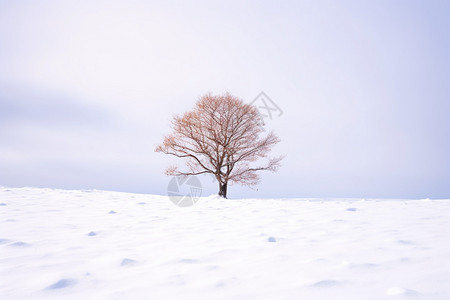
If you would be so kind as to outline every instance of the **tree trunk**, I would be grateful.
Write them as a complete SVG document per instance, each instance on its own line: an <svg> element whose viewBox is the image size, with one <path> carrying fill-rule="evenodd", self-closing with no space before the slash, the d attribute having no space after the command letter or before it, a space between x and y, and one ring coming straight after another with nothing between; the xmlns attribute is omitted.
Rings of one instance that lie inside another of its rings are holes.
<svg viewBox="0 0 450 300"><path fill-rule="evenodd" d="M223 183L223 185L220 181L219 184L219 191L218 195L222 197L227 198L227 182Z"/></svg>

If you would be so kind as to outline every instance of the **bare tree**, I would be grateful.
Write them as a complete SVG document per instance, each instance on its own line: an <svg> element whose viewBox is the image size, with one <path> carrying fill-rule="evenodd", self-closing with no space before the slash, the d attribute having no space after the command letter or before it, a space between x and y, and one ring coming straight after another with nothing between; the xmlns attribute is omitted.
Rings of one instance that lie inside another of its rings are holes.
<svg viewBox="0 0 450 300"><path fill-rule="evenodd" d="M256 172L263 170L275 171L279 168L282 157L268 158L268 154L272 147L281 140L272 132L260 138L264 130L262 127L263 123L256 108L227 93L219 96L208 94L202 97L197 101L193 110L181 116L174 116L172 123L173 133L165 137L163 143L157 147L155 151L186 159L187 171L181 171L175 166L169 167L166 171L166 175L196 175L208 173L213 174L219 183L219 195L226 198L228 182L232 182L249 186L257 184L260 178ZM257 160L267 158L266 164L261 165L253 165Z"/></svg>

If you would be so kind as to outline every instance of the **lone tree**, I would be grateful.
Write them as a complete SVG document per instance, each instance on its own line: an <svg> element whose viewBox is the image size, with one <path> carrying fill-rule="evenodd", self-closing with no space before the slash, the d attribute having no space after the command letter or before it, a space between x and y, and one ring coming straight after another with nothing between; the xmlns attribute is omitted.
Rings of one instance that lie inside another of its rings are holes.
<svg viewBox="0 0 450 300"><path fill-rule="evenodd" d="M246 104L240 99L227 93L219 96L208 94L202 97L197 101L193 110L181 116L174 116L172 123L173 133L165 137L163 143L157 147L155 151L186 159L187 171L181 171L175 166L170 167L166 170L166 174L172 176L183 176L211 173L219 183L219 195L226 198L228 182L232 182L249 186L257 184L260 178L256 172L261 170L278 171L282 157L268 158L268 153L274 145L281 141L272 131L263 137L263 123L256 107ZM264 165L254 165L257 159L267 159Z"/></svg>

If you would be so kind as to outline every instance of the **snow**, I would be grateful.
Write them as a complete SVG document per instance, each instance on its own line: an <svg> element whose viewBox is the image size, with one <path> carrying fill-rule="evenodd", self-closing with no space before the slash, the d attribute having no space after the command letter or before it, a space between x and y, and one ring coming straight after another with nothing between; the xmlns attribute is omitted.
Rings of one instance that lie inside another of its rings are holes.
<svg viewBox="0 0 450 300"><path fill-rule="evenodd" d="M191 207L177 207L168 197L101 191L58 190L31 188L0 188L0 299L255 299L450 299L450 200L302 199L253 199L225 200L215 196L203 197Z"/></svg>

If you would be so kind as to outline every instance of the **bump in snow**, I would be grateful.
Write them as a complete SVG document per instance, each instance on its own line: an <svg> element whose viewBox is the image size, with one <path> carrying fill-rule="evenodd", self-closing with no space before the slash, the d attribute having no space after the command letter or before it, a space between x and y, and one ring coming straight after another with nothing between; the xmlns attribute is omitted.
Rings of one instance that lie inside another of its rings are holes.
<svg viewBox="0 0 450 300"><path fill-rule="evenodd" d="M16 242L11 244L9 244L9 246L20 247L26 247L30 246L30 244L25 242L19 241Z"/></svg>
<svg viewBox="0 0 450 300"><path fill-rule="evenodd" d="M48 290L58 289L62 289L73 285L76 283L76 280L72 279L62 279L51 285L46 288Z"/></svg>
<svg viewBox="0 0 450 300"><path fill-rule="evenodd" d="M136 264L136 261L132 259L124 258L121 263L120 265L123 266L131 266Z"/></svg>
<svg viewBox="0 0 450 300"><path fill-rule="evenodd" d="M270 242L276 242L277 241L276 238L271 236L272 237L268 237L267 241Z"/></svg>

